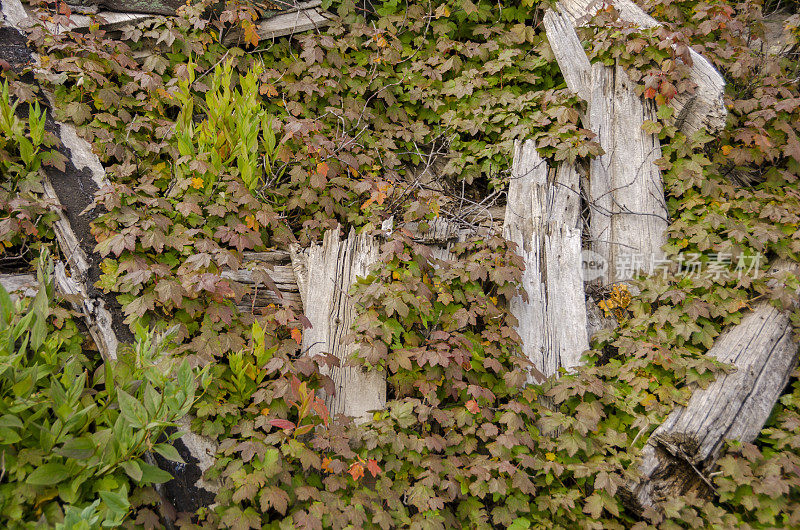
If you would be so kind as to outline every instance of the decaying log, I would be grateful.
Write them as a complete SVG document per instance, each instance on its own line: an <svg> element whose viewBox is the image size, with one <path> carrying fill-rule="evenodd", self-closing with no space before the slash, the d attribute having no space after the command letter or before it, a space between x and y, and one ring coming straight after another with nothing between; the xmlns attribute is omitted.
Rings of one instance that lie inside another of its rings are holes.
<svg viewBox="0 0 800 530"><path fill-rule="evenodd" d="M574 165L563 163L555 169L549 168L538 154L532 141L521 142L516 141L504 228L505 237L519 246L517 250L525 262L522 284L528 295L527 303L520 298L512 300L510 309L519 322L517 330L522 340L523 351L538 372L547 377L557 373L560 368L571 369L577 366L584 351L588 349L587 334L587 322L581 265L581 239L579 177Z"/></svg>
<svg viewBox="0 0 800 530"><path fill-rule="evenodd" d="M176 16L178 8L187 4L180 0L139 0L132 2L123 2L116 0L101 1L91 0L82 5L77 1L68 3L76 11L70 15L68 26L38 16L36 9L26 4L24 6L25 16L39 20L48 31L58 34L66 31L83 30L96 23L106 31L116 30L161 16ZM257 22L255 32L260 39L271 39L303 32L324 27L330 23L330 17L321 7L321 0L312 0L304 2L283 2L270 12L269 16ZM235 29L225 34L223 41L225 45L232 45L242 36L242 32Z"/></svg>
<svg viewBox="0 0 800 530"><path fill-rule="evenodd" d="M296 4L296 8L275 15L259 22L256 26L256 33L260 39L271 39L319 29L330 24L330 15L320 8L321 0L314 0L307 2L300 2Z"/></svg>
<svg viewBox="0 0 800 530"><path fill-rule="evenodd" d="M588 123L605 153L591 160L588 196L590 209L589 230L592 250L601 255L607 262L605 283L630 279L639 271L649 271L651 266L663 259L662 247L666 242L668 216L660 170L654 163L661 155L660 143L655 135L645 132L642 128L645 121L656 119L652 102L643 101L635 92L633 84L621 67L611 68L595 63L592 67L591 98L589 102Z"/></svg>
<svg viewBox="0 0 800 530"><path fill-rule="evenodd" d="M584 118L586 126L596 133L604 154L591 160L587 194L591 210L589 227L591 247L607 264L602 280L604 284L629 279L638 271L648 271L663 258L661 247L665 243L668 218L660 172L654 162L662 156L657 136L643 131L644 121L656 121L654 105L637 95L628 76L618 64L613 68L598 64L590 65L568 16L549 10L545 16L545 24L550 42L569 88L588 102L588 111Z"/></svg>
<svg viewBox="0 0 800 530"><path fill-rule="evenodd" d="M271 251L267 252L245 252L243 256L243 268L238 270L226 270L221 273L221 277L238 282L248 287L249 291L236 306L239 310L245 312L253 312L270 304L288 303L301 304L300 294L291 264L289 253L282 251ZM269 280L274 283L277 293L272 289Z"/></svg>
<svg viewBox="0 0 800 530"><path fill-rule="evenodd" d="M348 237L342 241L336 229L325 233L322 244L312 246L304 251L304 267L307 272L305 315L313 326L303 332L302 349L311 355L330 354L338 358L340 363L339 367L332 367L329 374L335 384L335 395L325 396L326 404L332 416L342 413L359 421L369 419L368 411L383 409L386 402L386 376L378 370L367 371L357 366L348 365L348 361L357 348L356 344L345 344L343 338L349 334L355 317L355 306L348 292L358 276L367 276L378 259L379 244L376 238L351 231Z"/></svg>
<svg viewBox="0 0 800 530"><path fill-rule="evenodd" d="M633 508L640 510L655 507L660 501L691 492L706 496L712 490L707 478L726 442L732 440L751 442L758 436L786 385L797 363L798 344L793 341L789 313L776 308L768 302L762 302L737 325L724 332L707 354L723 363L733 364L737 370L728 374L720 374L707 388L696 390L685 407L677 407L654 432L643 450L639 481L628 488L626 500ZM780 264L779 269L788 270L788 264Z"/></svg>
<svg viewBox="0 0 800 530"><path fill-rule="evenodd" d="M692 61L690 76L697 87L693 94L684 93L676 95L669 104L674 110L675 126L690 136L704 127L710 134L724 128L727 115L724 103L725 80L708 60L694 50L690 50ZM556 5L559 12L572 27L582 25L605 4L613 4L619 11L621 20L631 23L643 28L651 28L661 25L630 0L614 0L606 3L596 0L562 0ZM562 24L555 21L555 14L551 10L544 21L548 39L559 64L565 70L563 62L573 62L577 59L568 57L576 52L573 44L567 47L558 45L560 39L559 28ZM579 96L580 91L573 89Z"/></svg>
<svg viewBox="0 0 800 530"><path fill-rule="evenodd" d="M34 298L38 290L38 283L36 277L31 274L0 274L0 285L11 295L12 299L25 298Z"/></svg>

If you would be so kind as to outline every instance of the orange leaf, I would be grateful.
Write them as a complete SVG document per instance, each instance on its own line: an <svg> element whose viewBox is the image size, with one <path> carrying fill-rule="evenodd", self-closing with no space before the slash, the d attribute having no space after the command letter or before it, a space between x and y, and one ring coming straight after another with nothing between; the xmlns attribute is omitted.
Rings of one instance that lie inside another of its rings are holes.
<svg viewBox="0 0 800 530"><path fill-rule="evenodd" d="M322 470L329 473L333 472L329 469L329 466L332 461L329 457L324 457L321 464L321 470Z"/></svg>
<svg viewBox="0 0 800 530"><path fill-rule="evenodd" d="M473 414L476 414L481 411L476 400L472 399L466 402L466 406L467 410Z"/></svg>
<svg viewBox="0 0 800 530"><path fill-rule="evenodd" d="M375 477L382 471L380 467L375 459L369 459L367 464L367 468L370 472L373 477Z"/></svg>
<svg viewBox="0 0 800 530"><path fill-rule="evenodd" d="M301 344L302 338L302 332L299 328L295 328L291 330L291 338L292 338L298 343L296 344Z"/></svg>
<svg viewBox="0 0 800 530"><path fill-rule="evenodd" d="M355 481L357 481L364 476L364 466L357 462L355 462L350 466L349 473Z"/></svg>
<svg viewBox="0 0 800 530"><path fill-rule="evenodd" d="M326 162L321 162L317 164L317 173L325 177L327 176L329 169L329 168Z"/></svg>
<svg viewBox="0 0 800 530"><path fill-rule="evenodd" d="M244 31L244 37L247 42L254 46L258 46L259 38L256 32L256 26L251 22L247 21L243 23Z"/></svg>
<svg viewBox="0 0 800 530"><path fill-rule="evenodd" d="M268 97L274 97L278 95L277 89L271 84L262 84L259 90L260 94L265 95Z"/></svg>

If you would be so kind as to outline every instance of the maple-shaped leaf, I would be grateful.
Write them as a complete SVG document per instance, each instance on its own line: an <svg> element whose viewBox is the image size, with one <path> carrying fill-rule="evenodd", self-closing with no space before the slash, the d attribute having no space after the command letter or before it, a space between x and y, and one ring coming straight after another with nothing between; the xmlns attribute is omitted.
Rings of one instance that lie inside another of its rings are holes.
<svg viewBox="0 0 800 530"><path fill-rule="evenodd" d="M467 401L465 405L468 411L472 413L472 414L476 414L480 412L480 408L476 400L472 399Z"/></svg>
<svg viewBox="0 0 800 530"><path fill-rule="evenodd" d="M300 345L302 341L302 331L298 328L292 328L290 332L291 338L295 340L298 345Z"/></svg>
<svg viewBox="0 0 800 530"><path fill-rule="evenodd" d="M239 503L245 500L252 499L259 490L259 484L255 481L247 480L233 493L232 498L233 502Z"/></svg>
<svg viewBox="0 0 800 530"><path fill-rule="evenodd" d="M382 470L375 459L369 459L367 462L367 468L373 477L376 477Z"/></svg>
<svg viewBox="0 0 800 530"><path fill-rule="evenodd" d="M263 489L259 498L261 510L265 512L271 508L274 509L282 515L285 515L288 506L289 498L288 493L277 487L271 486Z"/></svg>
<svg viewBox="0 0 800 530"><path fill-rule="evenodd" d="M584 503L583 512L588 514L594 519L598 519L602 513L604 505L604 499L598 494L596 493L589 496Z"/></svg>
<svg viewBox="0 0 800 530"><path fill-rule="evenodd" d="M353 480L357 481L364 476L364 466L358 462L354 462L350 467L348 473L352 476Z"/></svg>
<svg viewBox="0 0 800 530"><path fill-rule="evenodd" d="M258 513L251 507L243 510L237 505L233 505L226 509L221 519L222 522L225 526L235 530L247 530L251 528L261 528L261 519Z"/></svg>

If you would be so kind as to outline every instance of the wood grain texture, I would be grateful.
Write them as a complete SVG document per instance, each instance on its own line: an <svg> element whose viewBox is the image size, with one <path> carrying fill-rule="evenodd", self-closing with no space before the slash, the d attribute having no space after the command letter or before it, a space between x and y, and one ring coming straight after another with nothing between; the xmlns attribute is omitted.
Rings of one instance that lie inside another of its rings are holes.
<svg viewBox="0 0 800 530"><path fill-rule="evenodd" d="M38 291L38 283L35 275L29 274L0 274L0 285L11 295L12 299L25 298L33 298Z"/></svg>
<svg viewBox="0 0 800 530"><path fill-rule="evenodd" d="M603 282L607 284L632 278L636 270L649 271L650 265L664 258L661 248L666 242L666 231L668 224L668 213L664 197L661 174L654 162L662 156L658 137L641 130L645 120L655 120L655 110L650 102L644 102L635 92L633 84L620 66L612 68L595 63L592 68L588 121L589 128L597 134L597 140L606 153L591 160L588 196L590 209L589 232L592 250L601 255L608 264Z"/></svg>
<svg viewBox="0 0 800 530"><path fill-rule="evenodd" d="M697 88L693 94L677 94L669 103L674 110L675 127L690 135L704 128L711 134L724 128L727 114L724 104L725 80L708 60L695 51L691 50L692 63L690 75ZM644 28L652 28L661 24L648 15L631 0L617 0L602 2L595 0L562 0L557 3L557 9L573 27L583 25L605 4L612 4L619 10L621 19ZM547 35L560 66L564 69L562 62L563 55L574 51L574 42L568 47L558 45L558 39L564 33L552 32L546 19ZM562 59L555 50L560 47ZM553 27L553 19L551 15L549 25Z"/></svg>
<svg viewBox="0 0 800 530"><path fill-rule="evenodd" d="M367 276L378 259L379 244L375 237L355 234L352 230L346 239L341 239L337 230L326 232L321 245L313 245L304 252L306 257L307 282L305 313L312 326L303 333L302 348L311 355L330 354L338 358L341 366L331 368L329 374L335 384L335 394L326 396L326 404L332 416L344 414L360 421L370 418L368 411L382 409L386 402L386 382L384 373L377 371L365 371L361 367L348 365L348 361L356 349L356 344L345 342L345 336L349 334L355 317L355 307L349 291L358 276Z"/></svg>
<svg viewBox="0 0 800 530"><path fill-rule="evenodd" d="M586 309L581 268L581 243L579 178L574 166L562 162L557 169L549 168L538 154L532 141L521 142L516 141L504 228L505 237L518 245L517 251L526 262L522 282L528 296L527 302L520 297L512 300L510 309L519 322L517 330L522 340L523 351L538 372L547 377L556 374L561 367L569 370L579 365L581 355L588 349Z"/></svg>
<svg viewBox="0 0 800 530"><path fill-rule="evenodd" d="M759 434L787 383L797 363L798 345L791 339L792 331L788 311L779 310L767 302L762 302L737 325L729 329L720 336L708 354L721 362L732 364L737 368L733 373L719 375L707 388L696 390L685 407L677 407L654 432L644 449L640 466L641 480L629 486L626 501L634 508L640 510L656 506L660 501L691 492L704 496L709 493L706 475L711 471L726 442L730 440L752 442Z"/></svg>

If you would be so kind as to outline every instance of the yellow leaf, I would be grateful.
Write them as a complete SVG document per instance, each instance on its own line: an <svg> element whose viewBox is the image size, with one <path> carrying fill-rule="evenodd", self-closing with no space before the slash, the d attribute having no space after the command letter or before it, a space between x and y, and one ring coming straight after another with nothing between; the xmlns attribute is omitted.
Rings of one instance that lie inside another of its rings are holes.
<svg viewBox="0 0 800 530"><path fill-rule="evenodd" d="M204 187L204 181L203 179L198 177L194 177L191 181L191 187L195 189L200 189Z"/></svg>
<svg viewBox="0 0 800 530"><path fill-rule="evenodd" d="M550 452L547 452L545 456L548 461L554 461L556 456L554 453Z"/></svg>

